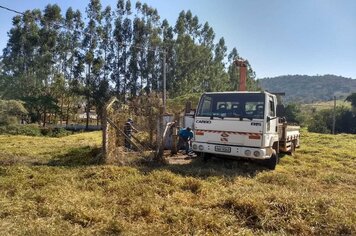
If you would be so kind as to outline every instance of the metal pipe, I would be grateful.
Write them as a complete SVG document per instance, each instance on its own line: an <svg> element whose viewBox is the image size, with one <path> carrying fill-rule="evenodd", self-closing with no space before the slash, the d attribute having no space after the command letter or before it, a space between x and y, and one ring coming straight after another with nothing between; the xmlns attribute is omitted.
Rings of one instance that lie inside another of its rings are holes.
<svg viewBox="0 0 356 236"><path fill-rule="evenodd" d="M246 91L247 72L247 64L245 60L243 59L239 59L235 61L235 63L239 70L239 84L238 91Z"/></svg>

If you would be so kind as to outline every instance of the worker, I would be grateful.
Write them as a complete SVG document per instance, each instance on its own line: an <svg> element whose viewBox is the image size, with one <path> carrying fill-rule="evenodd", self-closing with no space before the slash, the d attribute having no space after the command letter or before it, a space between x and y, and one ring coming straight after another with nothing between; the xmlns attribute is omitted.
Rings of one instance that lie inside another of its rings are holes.
<svg viewBox="0 0 356 236"><path fill-rule="evenodd" d="M189 153L190 142L193 137L193 132L192 132L190 127L186 127L188 128L182 129L179 132L179 141L178 150L180 150L184 145L185 150L185 154L188 155Z"/></svg>
<svg viewBox="0 0 356 236"><path fill-rule="evenodd" d="M130 117L125 124L124 126L125 142L125 146L128 152L132 150L131 140L132 134L132 132L137 132L137 130L133 125L134 122L133 121Z"/></svg>

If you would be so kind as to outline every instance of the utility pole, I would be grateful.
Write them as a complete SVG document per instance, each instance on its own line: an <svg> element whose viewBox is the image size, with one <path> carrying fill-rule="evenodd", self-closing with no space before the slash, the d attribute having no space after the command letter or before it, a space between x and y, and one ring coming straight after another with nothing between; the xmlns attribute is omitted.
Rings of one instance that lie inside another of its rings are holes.
<svg viewBox="0 0 356 236"><path fill-rule="evenodd" d="M332 130L332 134L335 134L335 130L336 116L336 96L334 96L334 101L333 116L333 123Z"/></svg>

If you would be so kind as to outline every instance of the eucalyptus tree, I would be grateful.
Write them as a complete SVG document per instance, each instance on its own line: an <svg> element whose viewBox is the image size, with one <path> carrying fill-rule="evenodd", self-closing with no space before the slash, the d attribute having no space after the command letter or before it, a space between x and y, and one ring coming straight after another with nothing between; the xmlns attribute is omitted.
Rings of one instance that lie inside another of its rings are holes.
<svg viewBox="0 0 356 236"><path fill-rule="evenodd" d="M130 0L125 1L123 0L119 0L117 4L115 21L114 24L115 26L113 34L114 52L114 60L112 70L111 79L115 85L115 90L116 96L120 99L125 102L126 100L127 85L130 77L130 73L128 67L130 56L130 48L132 37L132 31L133 33L131 15L132 13L131 8L131 4Z"/></svg>
<svg viewBox="0 0 356 236"><path fill-rule="evenodd" d="M99 39L97 53L96 57L93 62L93 67L94 85L92 93L93 99L93 105L95 105L97 117L101 119L103 108L105 104L110 98L110 92L109 79L112 69L112 64L114 55L113 38L113 29L112 24L113 16L110 5L108 6L101 12L102 25L98 25L98 29ZM99 119L96 120L99 121Z"/></svg>
<svg viewBox="0 0 356 236"><path fill-rule="evenodd" d="M175 50L176 54L176 77L174 87L178 88L175 93L175 95L181 95L188 92L199 92L208 90L211 86L211 68L213 57L213 50L214 46L213 42L215 35L211 28L207 23L202 27L197 17L192 15L190 11L186 12L182 11L179 16L175 26L175 32L177 35Z"/></svg>
<svg viewBox="0 0 356 236"><path fill-rule="evenodd" d="M50 4L45 7L41 21L41 28L39 32L40 39L40 43L39 52L40 56L39 61L40 63L37 69L40 73L39 75L42 83L47 94L50 93L49 86L53 80L54 76L59 70L58 65L59 57L58 42L61 25L62 18L61 14L61 10L59 6L55 4L53 5Z"/></svg>
<svg viewBox="0 0 356 236"><path fill-rule="evenodd" d="M175 61L176 56L175 49L175 43L173 27L169 25L168 21L166 19L162 21L161 28L161 37L162 41L161 46L161 50L163 50L166 55L166 70L167 90L169 94L174 94L174 87L175 71L176 65L175 67L176 59ZM158 90L162 90L162 86L159 86L159 81L157 81L157 88ZM156 86L153 80L153 89Z"/></svg>
<svg viewBox="0 0 356 236"><path fill-rule="evenodd" d="M161 33L160 22L160 18L157 9L150 7L144 3L142 11L142 16L144 24L144 37L145 39L144 46L141 51L140 60L141 60L140 67L142 81L141 84L141 92L148 94L153 90L158 91L159 82L163 80L163 63L163 54L165 49L162 47L160 35Z"/></svg>
<svg viewBox="0 0 356 236"><path fill-rule="evenodd" d="M13 98L17 99L35 94L37 89L36 88L38 84L37 69L38 61L39 39L39 21L41 17L41 12L37 9L32 11L26 11L23 16L17 15L12 19L13 26L8 33L9 37L6 47L3 51L2 68L2 77L5 86L1 88L2 92L4 98L12 99Z"/></svg>
<svg viewBox="0 0 356 236"><path fill-rule="evenodd" d="M86 128L88 128L90 115L90 110L92 105L93 91L95 88L95 81L98 76L98 67L102 67L102 62L100 57L98 53L98 45L100 38L100 27L102 18L101 9L101 5L100 0L90 0L90 1L86 10L88 22L84 30L83 45L82 43L84 55L83 59L85 71L84 80L83 78L84 84L83 94L86 99Z"/></svg>
<svg viewBox="0 0 356 236"><path fill-rule="evenodd" d="M227 89L228 85L228 75L226 71L224 59L226 58L227 49L224 38L220 38L219 42L215 45L214 50L214 56L212 66L212 74L210 91L214 90L217 91L222 91Z"/></svg>
<svg viewBox="0 0 356 236"><path fill-rule="evenodd" d="M42 121L44 127L46 125L48 116L50 117L52 113L58 113L58 101L54 95L51 90L51 84L54 83L57 74L61 73L60 53L59 36L61 28L62 19L61 10L59 6L55 4L53 5L50 4L45 7L41 20L41 28L39 32L40 39L39 56L38 62L40 63L37 68L38 73L37 77L41 79L41 86L36 86L41 90L37 96L37 103L33 103L41 107L42 114L43 119Z"/></svg>
<svg viewBox="0 0 356 236"><path fill-rule="evenodd" d="M229 85L227 89L230 90L237 90L239 81L239 76L238 71L234 62L239 58L239 55L236 48L234 47L230 53L228 55L228 73L229 81L228 85Z"/></svg>
<svg viewBox="0 0 356 236"><path fill-rule="evenodd" d="M130 51L129 72L130 77L127 85L131 97L137 96L143 81L142 80L142 70L140 71L143 67L145 63L146 58L144 56L144 51L143 49L145 45L146 40L144 34L145 27L144 20L140 16L143 7L141 2L137 1L135 7L136 11L137 11L135 15L133 20L133 24L132 43L129 50ZM141 78L141 81L138 80Z"/></svg>
<svg viewBox="0 0 356 236"><path fill-rule="evenodd" d="M84 25L80 10L74 11L71 7L67 9L62 25L62 29L58 40L59 62L61 70L55 78L53 88L56 92L56 97L59 102L60 112L60 122L62 125L62 120L66 120L67 125L71 111L76 110L79 96L75 92L74 86L78 84L78 77L83 71L80 53L82 32Z"/></svg>

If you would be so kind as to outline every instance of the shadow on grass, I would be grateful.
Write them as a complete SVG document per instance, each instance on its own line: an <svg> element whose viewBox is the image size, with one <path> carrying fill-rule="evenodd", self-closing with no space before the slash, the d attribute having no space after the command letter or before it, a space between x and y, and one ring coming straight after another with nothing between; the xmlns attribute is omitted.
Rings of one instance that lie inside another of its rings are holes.
<svg viewBox="0 0 356 236"><path fill-rule="evenodd" d="M64 154L56 156L47 163L48 166L65 166L74 167L81 166L94 165L103 164L103 160L101 158L100 151L101 153L101 148L93 148L89 146L84 146L86 147L75 148Z"/></svg>
<svg viewBox="0 0 356 236"><path fill-rule="evenodd" d="M239 176L254 178L260 171L270 171L260 162L240 159L236 160L229 159L223 158L212 158L208 161L204 161L200 158L193 158L190 163L182 164L165 164L147 163L140 166L140 170L147 173L156 170L167 170L180 175L185 176L195 177L205 179L211 177L217 176L221 177L222 176L233 178Z"/></svg>

